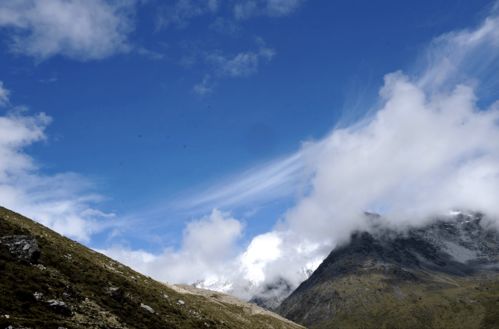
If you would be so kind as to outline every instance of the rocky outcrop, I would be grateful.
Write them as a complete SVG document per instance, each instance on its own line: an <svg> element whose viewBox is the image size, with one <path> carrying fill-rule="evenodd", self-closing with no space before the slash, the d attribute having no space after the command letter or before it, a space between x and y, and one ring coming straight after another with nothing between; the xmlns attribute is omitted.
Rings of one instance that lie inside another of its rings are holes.
<svg viewBox="0 0 499 329"><path fill-rule="evenodd" d="M34 237L27 235L8 235L6 236L0 237L0 245L6 246L11 254L18 259L32 263L36 263L38 261L41 252L37 241Z"/></svg>
<svg viewBox="0 0 499 329"><path fill-rule="evenodd" d="M71 308L68 304L63 301L59 300L52 299L47 301L47 303L52 310L56 313L66 316L71 316L73 313Z"/></svg>

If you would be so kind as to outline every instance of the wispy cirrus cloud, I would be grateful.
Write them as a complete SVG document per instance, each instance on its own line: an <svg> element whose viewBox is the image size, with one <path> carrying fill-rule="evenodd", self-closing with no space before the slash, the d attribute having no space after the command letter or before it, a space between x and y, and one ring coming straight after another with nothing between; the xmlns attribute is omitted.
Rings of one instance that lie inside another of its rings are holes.
<svg viewBox="0 0 499 329"><path fill-rule="evenodd" d="M216 81L212 77L210 74L206 74L203 78L202 81L194 85L193 90L195 93L201 96L211 94L216 86Z"/></svg>
<svg viewBox="0 0 499 329"><path fill-rule="evenodd" d="M9 103L9 99L10 91L4 87L3 82L0 81L0 107L5 106Z"/></svg>
<svg viewBox="0 0 499 329"><path fill-rule="evenodd" d="M0 27L7 36L7 44L12 52L27 55L42 60L58 55L78 60L86 60L101 59L119 53L128 52L131 48L128 39L128 35L134 28L132 18L136 0L109 1L105 0L5 0L0 2Z"/></svg>
<svg viewBox="0 0 499 329"><path fill-rule="evenodd" d="M229 20L241 21L249 19L256 16L281 17L289 15L296 11L306 0L238 0L234 1L218 0L203 0L199 1L187 0L178 0L172 4L163 6L159 12L157 18L157 28L161 29L170 27L183 28L187 27L192 19L207 15L215 17L215 27L222 28L222 31L227 32L226 28L234 29L235 23ZM223 23L224 26L219 25Z"/></svg>
<svg viewBox="0 0 499 329"><path fill-rule="evenodd" d="M303 0L243 0L235 3L233 9L234 17L239 20L246 19L256 16L283 17L284 16L289 15L298 9L305 1Z"/></svg>
<svg viewBox="0 0 499 329"><path fill-rule="evenodd" d="M206 60L213 66L216 74L222 77L246 77L256 73L261 63L263 63L271 61L275 54L274 49L263 46L256 51L241 52L231 57L216 53L208 55Z"/></svg>
<svg viewBox="0 0 499 329"><path fill-rule="evenodd" d="M191 19L208 14L213 14L217 13L220 5L220 0L204 0L200 1L192 0L179 0L174 3L161 7L161 8L157 16L156 24L158 29L163 29L172 26L178 28L184 28L188 26Z"/></svg>
<svg viewBox="0 0 499 329"><path fill-rule="evenodd" d="M302 151L285 158L276 160L262 166L248 170L233 177L229 177L219 182L215 185L196 193L189 193L189 196L174 200L170 205L180 209L201 210L205 211L214 208L233 209L243 205L248 206L254 205L260 202L264 203L293 195L304 191L307 187L307 183L311 173L307 171L306 156Z"/></svg>
<svg viewBox="0 0 499 329"><path fill-rule="evenodd" d="M65 172L48 175L42 173L39 163L27 153L26 148L37 143L44 142L48 139L45 132L52 119L44 113L34 114L29 114L24 107L11 107L6 113L0 116L0 205L21 213L32 218L64 235L86 242L90 241L92 235L103 230L107 227L114 225L114 214L101 211L95 206L103 197L93 192L94 188L92 182L75 173Z"/></svg>
<svg viewBox="0 0 499 329"><path fill-rule="evenodd" d="M173 27L182 29L188 27L193 19L206 16L212 18L212 22L208 26L211 30L225 35L240 36L241 28L243 21L256 16L280 17L288 15L295 11L303 4L305 0L239 0L235 1L213 0L194 1L190 0L178 0L163 6L159 11L157 21L157 28L162 29ZM193 92L202 96L211 94L222 79L248 77L257 73L261 65L269 62L273 59L276 52L273 48L266 46L264 42L257 38L258 49L228 53L221 48L215 51L202 51L196 54L182 57L181 64L191 66L195 62L202 63L208 67L208 71L203 75L201 80L193 86Z"/></svg>
<svg viewBox="0 0 499 329"><path fill-rule="evenodd" d="M231 78L245 78L255 74L258 72L260 66L271 61L275 55L275 50L266 46L259 38L258 40L259 46L258 50L241 52L231 56L218 52L220 51L207 54L204 59L210 69L210 73L205 74L202 81L193 87L194 92L200 95L205 95L212 92L220 79Z"/></svg>

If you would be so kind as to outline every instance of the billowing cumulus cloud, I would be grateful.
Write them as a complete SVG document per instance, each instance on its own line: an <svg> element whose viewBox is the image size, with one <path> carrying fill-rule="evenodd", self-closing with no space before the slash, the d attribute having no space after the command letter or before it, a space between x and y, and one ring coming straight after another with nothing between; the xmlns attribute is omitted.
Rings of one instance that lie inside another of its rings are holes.
<svg viewBox="0 0 499 329"><path fill-rule="evenodd" d="M364 211L377 212L393 220L413 223L422 219L454 209L479 210L494 216L499 216L499 209L494 197L499 191L499 112L496 108L483 109L477 108L475 95L471 86L457 85L452 91L429 96L406 76L400 73L386 75L381 94L384 105L373 118L357 127L336 130L320 144L313 155L315 166L312 192L287 213L286 224L292 229L313 240L329 240L336 241L347 236L354 229L363 224Z"/></svg>
<svg viewBox="0 0 499 329"><path fill-rule="evenodd" d="M39 60L43 60L56 55L62 55L73 59L84 60L101 59L117 53L128 51L130 47L127 38L133 27L130 17L135 4L134 0L109 1L103 0L4 0L0 2L0 26L8 37L8 45L13 52L28 55Z"/></svg>
<svg viewBox="0 0 499 329"><path fill-rule="evenodd" d="M227 214L214 209L210 215L189 223L184 230L182 244L179 250L167 249L157 256L142 250L131 251L121 246L117 246L101 251L108 255L143 272L165 281L179 283L192 283L201 279L218 281L223 273L230 273L232 266L230 262L237 254L237 243L242 234L243 223ZM199 277L199 273L203 273L203 277Z"/></svg>
<svg viewBox="0 0 499 329"><path fill-rule="evenodd" d="M261 288L270 278L275 279L283 278L294 286L298 285L308 274L316 268L322 259L316 256L319 250L321 255L329 246L321 245L314 243L308 243L292 232L276 231L263 234L256 237L252 240L246 250L240 250L239 246L244 226L243 221L233 218L230 214L214 209L210 215L189 223L184 230L181 246L178 250L167 248L161 253L155 254L142 250L132 250L126 247L119 245L100 251L140 271L163 281L177 283L195 283L201 287L231 293L243 298L249 299L260 292ZM296 267L297 263L304 267Z"/></svg>

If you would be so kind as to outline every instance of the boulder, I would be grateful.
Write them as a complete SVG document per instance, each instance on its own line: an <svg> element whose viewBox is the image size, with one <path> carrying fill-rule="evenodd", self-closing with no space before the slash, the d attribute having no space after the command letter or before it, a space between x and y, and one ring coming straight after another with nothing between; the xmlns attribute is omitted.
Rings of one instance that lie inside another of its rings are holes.
<svg viewBox="0 0 499 329"><path fill-rule="evenodd" d="M63 315L67 316L71 316L73 313L71 307L63 301L51 299L47 301L47 303L54 312Z"/></svg>
<svg viewBox="0 0 499 329"><path fill-rule="evenodd" d="M40 256L41 252L37 241L34 237L27 235L9 235L7 236L0 237L0 245L6 246L11 254L15 257L20 260L27 261L31 263L36 263Z"/></svg>
<svg viewBox="0 0 499 329"><path fill-rule="evenodd" d="M141 303L140 306L140 307L144 309L150 313L154 314L155 312L153 308L145 304Z"/></svg>

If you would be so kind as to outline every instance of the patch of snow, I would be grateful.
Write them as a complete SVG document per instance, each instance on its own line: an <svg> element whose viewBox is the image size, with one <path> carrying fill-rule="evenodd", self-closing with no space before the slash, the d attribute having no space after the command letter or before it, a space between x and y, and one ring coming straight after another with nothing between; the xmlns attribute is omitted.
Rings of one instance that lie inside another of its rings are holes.
<svg viewBox="0 0 499 329"><path fill-rule="evenodd" d="M193 286L197 288L211 290L224 293L230 293L233 287L233 285L230 281L219 278L215 276L212 276L205 279L206 280L199 281L193 284Z"/></svg>

